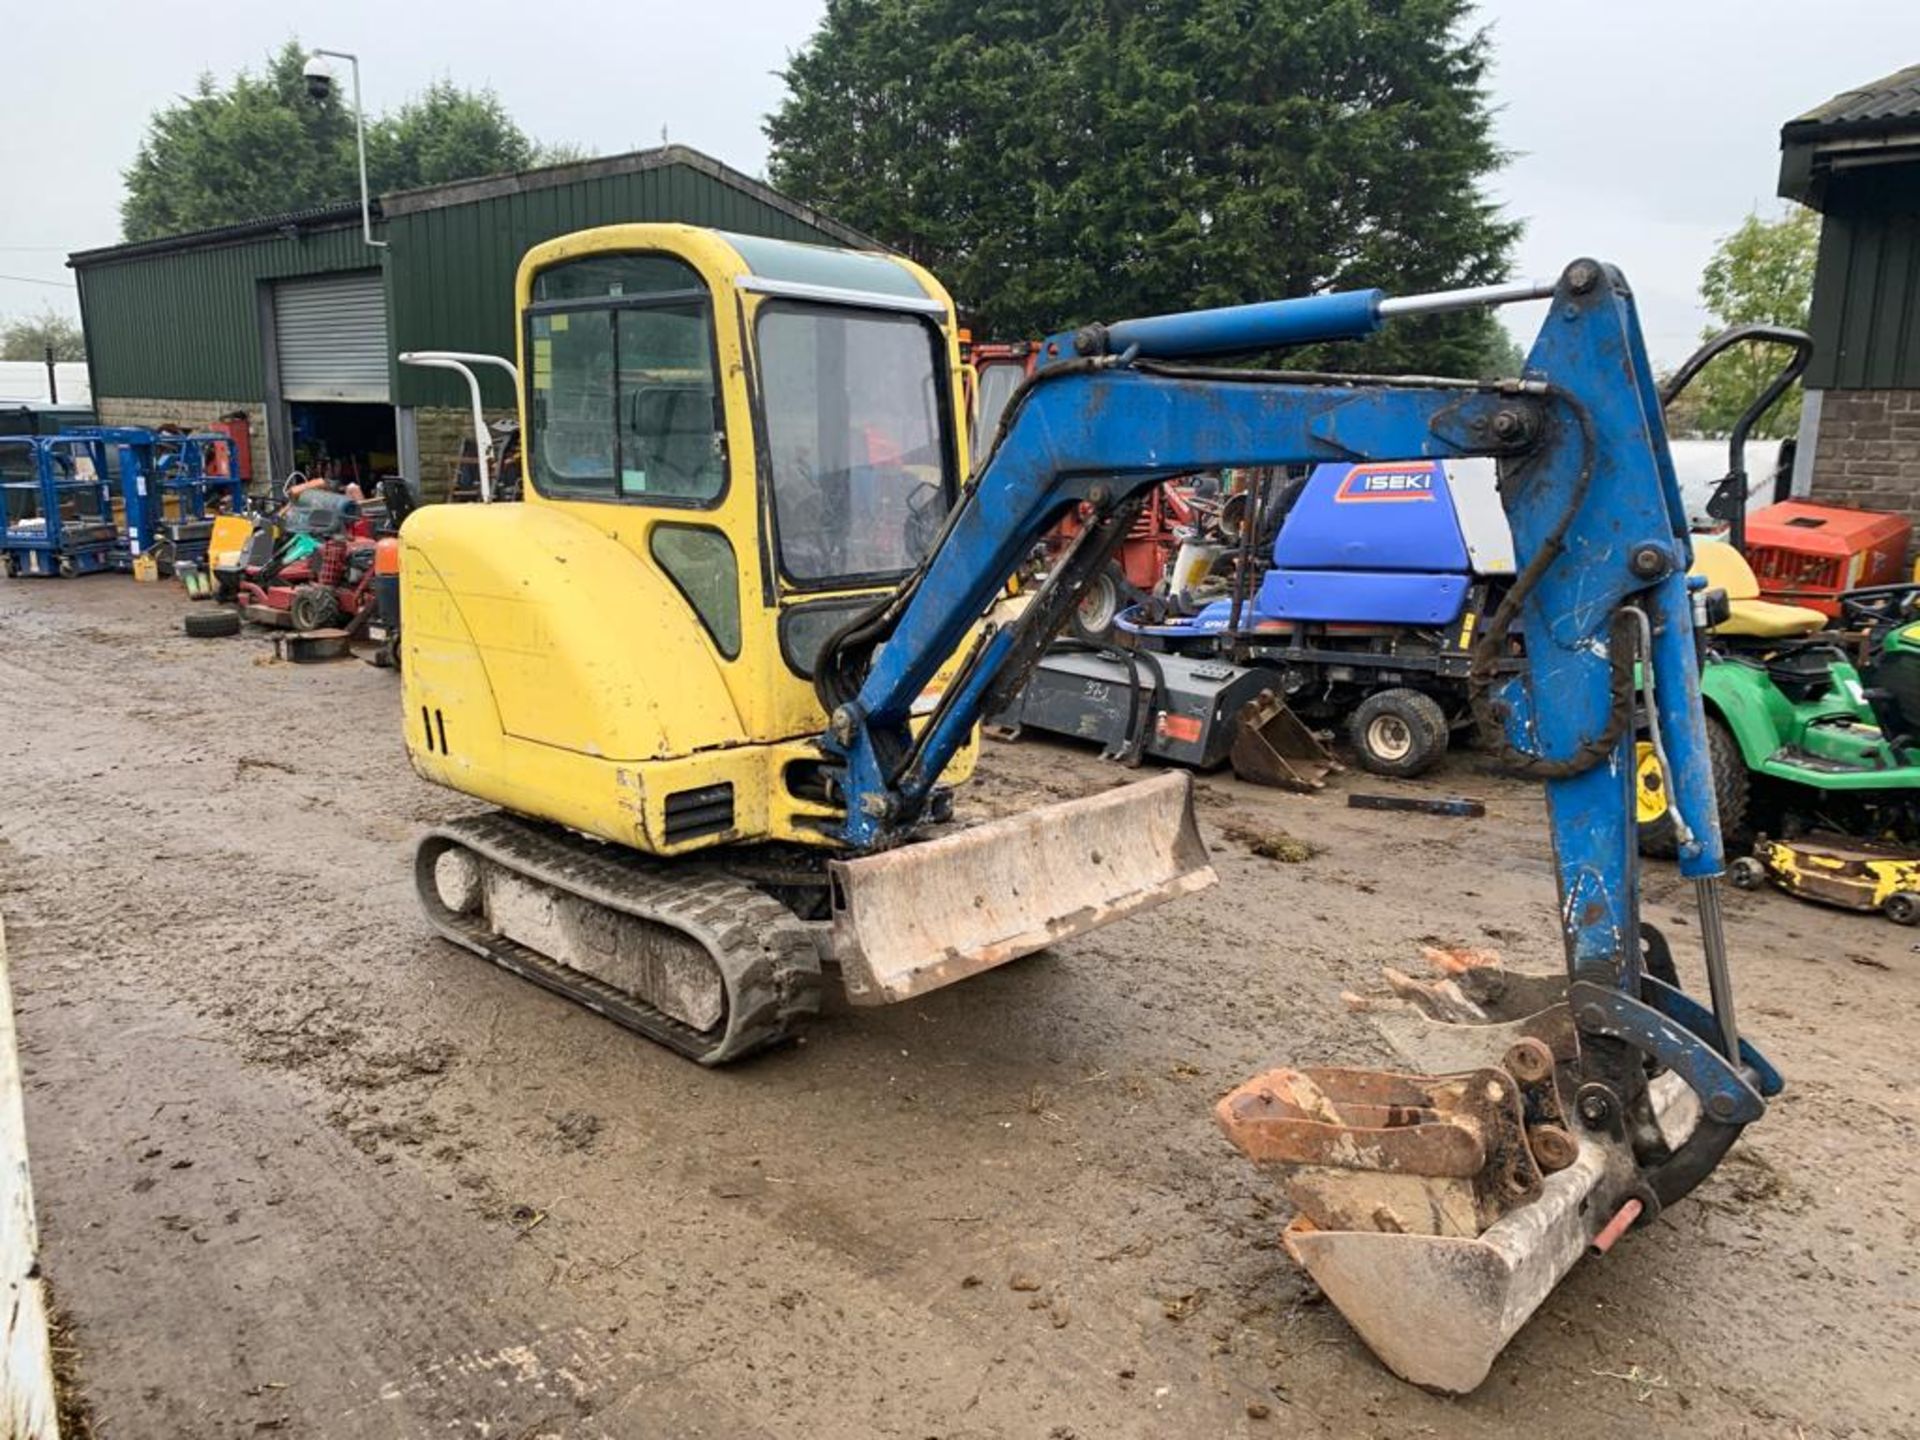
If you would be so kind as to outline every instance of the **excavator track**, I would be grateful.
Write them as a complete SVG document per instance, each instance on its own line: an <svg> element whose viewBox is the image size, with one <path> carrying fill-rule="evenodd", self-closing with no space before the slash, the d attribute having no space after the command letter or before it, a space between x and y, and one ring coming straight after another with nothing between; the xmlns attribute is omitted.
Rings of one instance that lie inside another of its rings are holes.
<svg viewBox="0 0 1920 1440"><path fill-rule="evenodd" d="M704 1065L721 1065L771 1047L795 1035L820 1008L821 979L818 949L806 924L766 892L709 865L659 862L553 827L497 812L446 823L424 835L416 851L415 878L421 905L440 934L508 970ZM598 970L595 974L527 942L542 937Z"/></svg>

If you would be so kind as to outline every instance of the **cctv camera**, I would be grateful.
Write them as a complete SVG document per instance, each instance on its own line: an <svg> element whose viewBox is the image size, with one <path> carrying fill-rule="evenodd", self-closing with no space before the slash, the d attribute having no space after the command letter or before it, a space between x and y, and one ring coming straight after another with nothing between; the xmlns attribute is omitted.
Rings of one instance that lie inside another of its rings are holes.
<svg viewBox="0 0 1920 1440"><path fill-rule="evenodd" d="M309 97L316 101L325 101L332 94L333 78L331 67L324 58L316 54L308 59L303 72Z"/></svg>

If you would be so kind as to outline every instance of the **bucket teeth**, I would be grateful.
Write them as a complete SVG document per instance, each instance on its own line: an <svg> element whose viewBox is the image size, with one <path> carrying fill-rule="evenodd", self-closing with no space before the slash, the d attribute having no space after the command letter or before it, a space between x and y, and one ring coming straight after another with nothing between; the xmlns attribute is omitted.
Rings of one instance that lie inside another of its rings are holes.
<svg viewBox="0 0 1920 1440"><path fill-rule="evenodd" d="M1335 1068L1275 1070L1243 1084L1220 1102L1215 1113L1230 1142L1257 1163L1281 1168L1283 1185L1298 1212L1319 1228L1474 1237L1512 1207L1538 1197L1542 1176L1527 1146L1520 1088L1503 1070L1488 1068L1435 1077Z"/></svg>

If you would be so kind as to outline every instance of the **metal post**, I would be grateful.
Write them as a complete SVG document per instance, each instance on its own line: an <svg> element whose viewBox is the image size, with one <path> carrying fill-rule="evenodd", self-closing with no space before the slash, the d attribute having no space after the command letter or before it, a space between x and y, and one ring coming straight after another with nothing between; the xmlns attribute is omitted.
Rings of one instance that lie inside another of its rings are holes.
<svg viewBox="0 0 1920 1440"><path fill-rule="evenodd" d="M477 470L481 502L488 503L491 499L490 452L479 381L470 365L474 363L491 364L504 370L511 379L517 397L519 389L519 372L514 364L503 357L474 352L432 351L401 352L398 357L399 363L454 371L462 375L468 384L475 438Z"/></svg>
<svg viewBox="0 0 1920 1440"><path fill-rule="evenodd" d="M369 247L386 248L388 242L375 239L372 235L364 118L361 97L360 73L357 56L349 52L315 49L312 54L348 60L352 68L359 178L363 220L363 239Z"/></svg>
<svg viewBox="0 0 1920 1440"><path fill-rule="evenodd" d="M47 373L50 404L58 405L58 382L54 347L49 344L44 347L44 359Z"/></svg>

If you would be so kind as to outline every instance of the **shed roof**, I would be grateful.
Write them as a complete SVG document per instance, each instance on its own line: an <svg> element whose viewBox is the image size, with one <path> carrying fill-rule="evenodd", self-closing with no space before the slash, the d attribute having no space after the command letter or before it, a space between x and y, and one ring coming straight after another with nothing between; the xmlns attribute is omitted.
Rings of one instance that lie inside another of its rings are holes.
<svg viewBox="0 0 1920 1440"><path fill-rule="evenodd" d="M71 252L66 263L75 268L102 262L141 258L146 256L243 241L277 233L296 233L359 222L361 205L356 201L295 210L203 230ZM373 204L376 217L380 214L378 200Z"/></svg>
<svg viewBox="0 0 1920 1440"><path fill-rule="evenodd" d="M692 170L719 184L741 192L851 247L872 250L889 249L876 240L699 151L673 144L654 148L384 194L372 202L376 220L673 166ZM67 257L69 266L75 267L244 241L275 233L297 233L355 223L361 218L358 201L307 208L204 230L74 252Z"/></svg>
<svg viewBox="0 0 1920 1440"><path fill-rule="evenodd" d="M1913 65L1877 80L1847 90L1786 123L1780 132L1781 163L1778 193L1826 213L1836 204L1853 205L1846 192L1860 193L1856 178L1868 174L1897 178L1909 176L1909 167L1920 165L1920 65ZM1848 177L1837 193L1832 184L1838 176Z"/></svg>
<svg viewBox="0 0 1920 1440"><path fill-rule="evenodd" d="M1920 63L1843 92L1786 123L1781 133L1784 145L1876 130L1920 127Z"/></svg>
<svg viewBox="0 0 1920 1440"><path fill-rule="evenodd" d="M884 250L890 248L814 208L796 200L702 152L683 145L671 145L491 176L480 177L383 195L379 202L384 215L398 216L419 211L480 202L512 195L678 165L694 171L720 184L742 192L856 249Z"/></svg>

